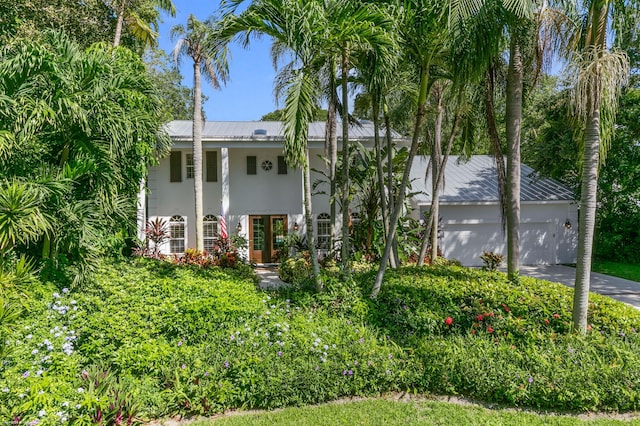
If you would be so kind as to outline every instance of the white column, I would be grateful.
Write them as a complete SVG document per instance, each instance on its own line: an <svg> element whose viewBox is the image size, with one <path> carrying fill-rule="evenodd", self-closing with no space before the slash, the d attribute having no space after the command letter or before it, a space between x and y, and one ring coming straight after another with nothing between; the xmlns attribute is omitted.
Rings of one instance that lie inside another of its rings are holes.
<svg viewBox="0 0 640 426"><path fill-rule="evenodd" d="M136 213L137 223L137 236L140 241L144 241L146 236L145 234L145 230L147 218L146 205L146 181L144 177L140 180L139 187L139 191L137 197L137 209Z"/></svg>
<svg viewBox="0 0 640 426"><path fill-rule="evenodd" d="M221 148L222 189L222 207L227 217L225 218L227 221L227 227L230 234L232 229L232 224L228 222L230 213L229 208L229 167L229 159L228 148Z"/></svg>

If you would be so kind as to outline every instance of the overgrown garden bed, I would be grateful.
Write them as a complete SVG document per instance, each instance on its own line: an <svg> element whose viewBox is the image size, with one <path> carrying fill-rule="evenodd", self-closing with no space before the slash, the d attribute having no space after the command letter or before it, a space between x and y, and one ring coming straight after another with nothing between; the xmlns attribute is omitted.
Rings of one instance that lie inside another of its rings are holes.
<svg viewBox="0 0 640 426"><path fill-rule="evenodd" d="M250 274L172 265L164 262L139 259L105 265L92 283L72 291L49 283L35 287L28 309L6 334L8 350L0 371L0 420L23 424L88 423L148 419L177 414L210 414L231 408L269 408L316 403L354 395L373 395L393 391L460 395L513 405L558 410L636 411L640 404L640 341L636 332L640 325L640 313L611 299L592 294L588 335L582 338L569 332L571 290L555 284L522 277L516 285L508 282L503 274L448 267L405 268L389 274L379 298L373 302L368 296L372 272L356 274L348 281L336 275L326 275L327 291L321 295L298 286L279 293L265 293L255 288Z"/></svg>

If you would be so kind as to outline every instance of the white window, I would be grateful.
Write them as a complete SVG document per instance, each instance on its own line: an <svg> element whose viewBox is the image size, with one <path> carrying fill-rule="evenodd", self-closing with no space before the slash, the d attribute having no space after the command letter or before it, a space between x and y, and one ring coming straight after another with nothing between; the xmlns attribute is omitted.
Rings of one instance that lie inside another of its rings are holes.
<svg viewBox="0 0 640 426"><path fill-rule="evenodd" d="M329 248L330 234L331 230L330 215L326 213L322 213L318 215L317 222L317 234L318 248L324 250L328 250Z"/></svg>
<svg viewBox="0 0 640 426"><path fill-rule="evenodd" d="M359 212L352 212L350 216L351 220L352 232L354 232L360 227L361 221L361 216Z"/></svg>
<svg viewBox="0 0 640 426"><path fill-rule="evenodd" d="M186 153L186 178L189 179L194 179L194 167L193 154Z"/></svg>
<svg viewBox="0 0 640 426"><path fill-rule="evenodd" d="M204 246L204 250L208 252L213 252L214 250L215 242L218 237L218 222L216 216L212 215L206 215L203 220L203 230Z"/></svg>
<svg viewBox="0 0 640 426"><path fill-rule="evenodd" d="M183 216L175 215L170 218L169 225L170 241L169 239L170 247L170 252L173 254L180 254L184 253L185 249L185 219Z"/></svg>

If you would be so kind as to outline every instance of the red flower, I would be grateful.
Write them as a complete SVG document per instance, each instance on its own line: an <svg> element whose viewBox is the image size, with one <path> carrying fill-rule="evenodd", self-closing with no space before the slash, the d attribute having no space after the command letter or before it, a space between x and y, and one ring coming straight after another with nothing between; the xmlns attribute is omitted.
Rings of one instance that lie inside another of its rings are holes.
<svg viewBox="0 0 640 426"><path fill-rule="evenodd" d="M494 329L492 327L488 326L487 328L487 332L489 333L493 333Z"/></svg>
<svg viewBox="0 0 640 426"><path fill-rule="evenodd" d="M484 318L482 314L480 314L477 316L477 320L479 321L483 321Z"/></svg>
<svg viewBox="0 0 640 426"><path fill-rule="evenodd" d="M447 317L444 322L447 326L451 326L453 322L453 321L452 317Z"/></svg>
<svg viewBox="0 0 640 426"><path fill-rule="evenodd" d="M547 324L551 323L550 322L548 319L544 319L544 323Z"/></svg>
<svg viewBox="0 0 640 426"><path fill-rule="evenodd" d="M502 307L504 308L505 312L510 312L510 310L507 306L506 304L502 303Z"/></svg>
<svg viewBox="0 0 640 426"><path fill-rule="evenodd" d="M476 332L475 328L474 330L473 328L471 331L471 334L475 334Z"/></svg>
<svg viewBox="0 0 640 426"><path fill-rule="evenodd" d="M554 313L553 316L553 318L557 319L560 318L560 315L556 313Z"/></svg>

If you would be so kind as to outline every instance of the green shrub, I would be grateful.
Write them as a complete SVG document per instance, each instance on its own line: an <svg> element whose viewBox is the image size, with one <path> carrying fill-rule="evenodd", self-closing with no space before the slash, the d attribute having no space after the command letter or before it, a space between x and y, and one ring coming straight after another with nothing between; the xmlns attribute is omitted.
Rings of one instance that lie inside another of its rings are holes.
<svg viewBox="0 0 640 426"><path fill-rule="evenodd" d="M316 294L310 286L294 286L267 294L256 289L248 272L219 270L176 266L167 262L139 259L102 266L95 280L80 291L56 288L47 282L33 293L30 308L7 334L9 352L0 369L0 421L88 424L117 417L141 419L180 414L209 414L233 408L268 408L317 403L342 397L400 391L458 394L494 402L556 410L636 410L640 408L640 341L636 331L640 326L640 312L605 297L590 295L589 333L583 338L570 333L571 290L559 285L522 277L519 286L509 282L504 274L456 267L433 266L390 271L377 301L368 297L375 270L344 277L337 273L324 273L325 292Z"/></svg>
<svg viewBox="0 0 640 426"><path fill-rule="evenodd" d="M311 266L310 261L303 257L290 257L281 262L278 268L278 274L281 280L287 283L296 284L301 284L311 276Z"/></svg>

